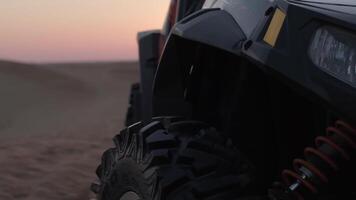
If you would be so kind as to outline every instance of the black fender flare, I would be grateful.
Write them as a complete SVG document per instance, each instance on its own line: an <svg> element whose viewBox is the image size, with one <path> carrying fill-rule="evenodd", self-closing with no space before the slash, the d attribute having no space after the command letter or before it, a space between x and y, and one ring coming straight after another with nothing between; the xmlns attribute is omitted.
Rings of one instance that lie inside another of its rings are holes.
<svg viewBox="0 0 356 200"><path fill-rule="evenodd" d="M242 30L233 17L227 12L223 10L219 9L203 9L185 18L176 24L172 30L172 34L189 40L194 41L221 49L236 54L240 54L242 44L246 39L246 37Z"/></svg>
<svg viewBox="0 0 356 200"><path fill-rule="evenodd" d="M240 27L229 13L223 10L217 9L205 9L197 12L185 18L175 25L167 41L162 55L159 64L156 74L153 88L154 92L154 115L187 115L190 109L184 100L184 81L188 73L191 64L197 51L196 47L203 45L219 49L228 53L237 55L241 55L243 42L247 39L245 35Z"/></svg>

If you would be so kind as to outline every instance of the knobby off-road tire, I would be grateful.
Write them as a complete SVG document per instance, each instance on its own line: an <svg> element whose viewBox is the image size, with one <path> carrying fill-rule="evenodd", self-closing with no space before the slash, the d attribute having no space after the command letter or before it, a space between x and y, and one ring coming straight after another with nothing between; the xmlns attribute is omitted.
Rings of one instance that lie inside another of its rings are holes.
<svg viewBox="0 0 356 200"><path fill-rule="evenodd" d="M128 192L135 192L141 200L199 200L203 199L216 200L223 200L238 199L246 194L247 189L252 181L252 167L240 153L231 145L231 141L225 138L214 129L202 123L189 121L172 122L168 118L160 121L156 121L142 128L137 124L127 128L114 138L115 147L108 150L102 155L102 162L96 172L100 182L92 185L92 189L97 195L99 200L120 200L123 195Z"/></svg>
<svg viewBox="0 0 356 200"><path fill-rule="evenodd" d="M129 126L137 122L141 121L141 100L140 83L134 83L133 85L132 83L129 99L129 106L126 115L125 126Z"/></svg>

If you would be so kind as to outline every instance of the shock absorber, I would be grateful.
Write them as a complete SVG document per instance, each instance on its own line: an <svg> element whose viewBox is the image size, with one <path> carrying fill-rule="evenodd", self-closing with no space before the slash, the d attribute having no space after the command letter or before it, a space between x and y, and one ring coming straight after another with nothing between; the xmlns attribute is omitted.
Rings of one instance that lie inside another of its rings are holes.
<svg viewBox="0 0 356 200"><path fill-rule="evenodd" d="M356 149L356 129L342 121L337 121L334 126L327 128L327 135L323 136L317 137L315 141L316 148L307 147L304 152L305 160L301 159L294 159L293 164L294 170L284 170L282 173L282 178L284 183L283 192L271 194L272 199L294 199L301 200L305 199L305 195L311 194L316 196L322 186L328 184L330 178L336 174L344 164L350 161Z"/></svg>

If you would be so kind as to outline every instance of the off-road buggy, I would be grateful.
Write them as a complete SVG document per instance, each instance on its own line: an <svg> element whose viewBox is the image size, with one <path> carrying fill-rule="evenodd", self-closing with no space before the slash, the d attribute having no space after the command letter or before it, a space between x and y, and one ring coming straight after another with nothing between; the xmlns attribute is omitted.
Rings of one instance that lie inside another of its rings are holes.
<svg viewBox="0 0 356 200"><path fill-rule="evenodd" d="M205 0L172 0L166 24L162 31L143 32L139 34L141 82L133 87L127 121L128 127L114 138L115 146L104 153L101 164L96 171L100 181L92 185L92 189L101 200L126 199L167 200L266 199L356 199L355 166L356 131L353 127L356 123L356 1L352 0Z"/></svg>

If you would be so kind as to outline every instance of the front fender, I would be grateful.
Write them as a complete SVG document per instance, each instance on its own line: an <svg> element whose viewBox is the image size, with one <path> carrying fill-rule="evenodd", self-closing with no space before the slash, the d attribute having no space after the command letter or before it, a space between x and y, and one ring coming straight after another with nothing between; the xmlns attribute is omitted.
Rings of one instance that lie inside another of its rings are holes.
<svg viewBox="0 0 356 200"><path fill-rule="evenodd" d="M154 83L154 115L180 115L184 116L189 115L190 109L184 98L186 80L189 75L189 70L199 56L199 48L210 47L231 54L240 55L243 42L247 39L239 26L235 21L230 14L223 10L215 9L206 9L193 14L184 19L175 25L167 41L159 64Z"/></svg>
<svg viewBox="0 0 356 200"><path fill-rule="evenodd" d="M172 34L182 38L197 42L225 50L235 54L239 54L241 49L242 43L247 39L240 27L229 13L223 10L217 9L203 9L185 18L176 24L172 31Z"/></svg>

